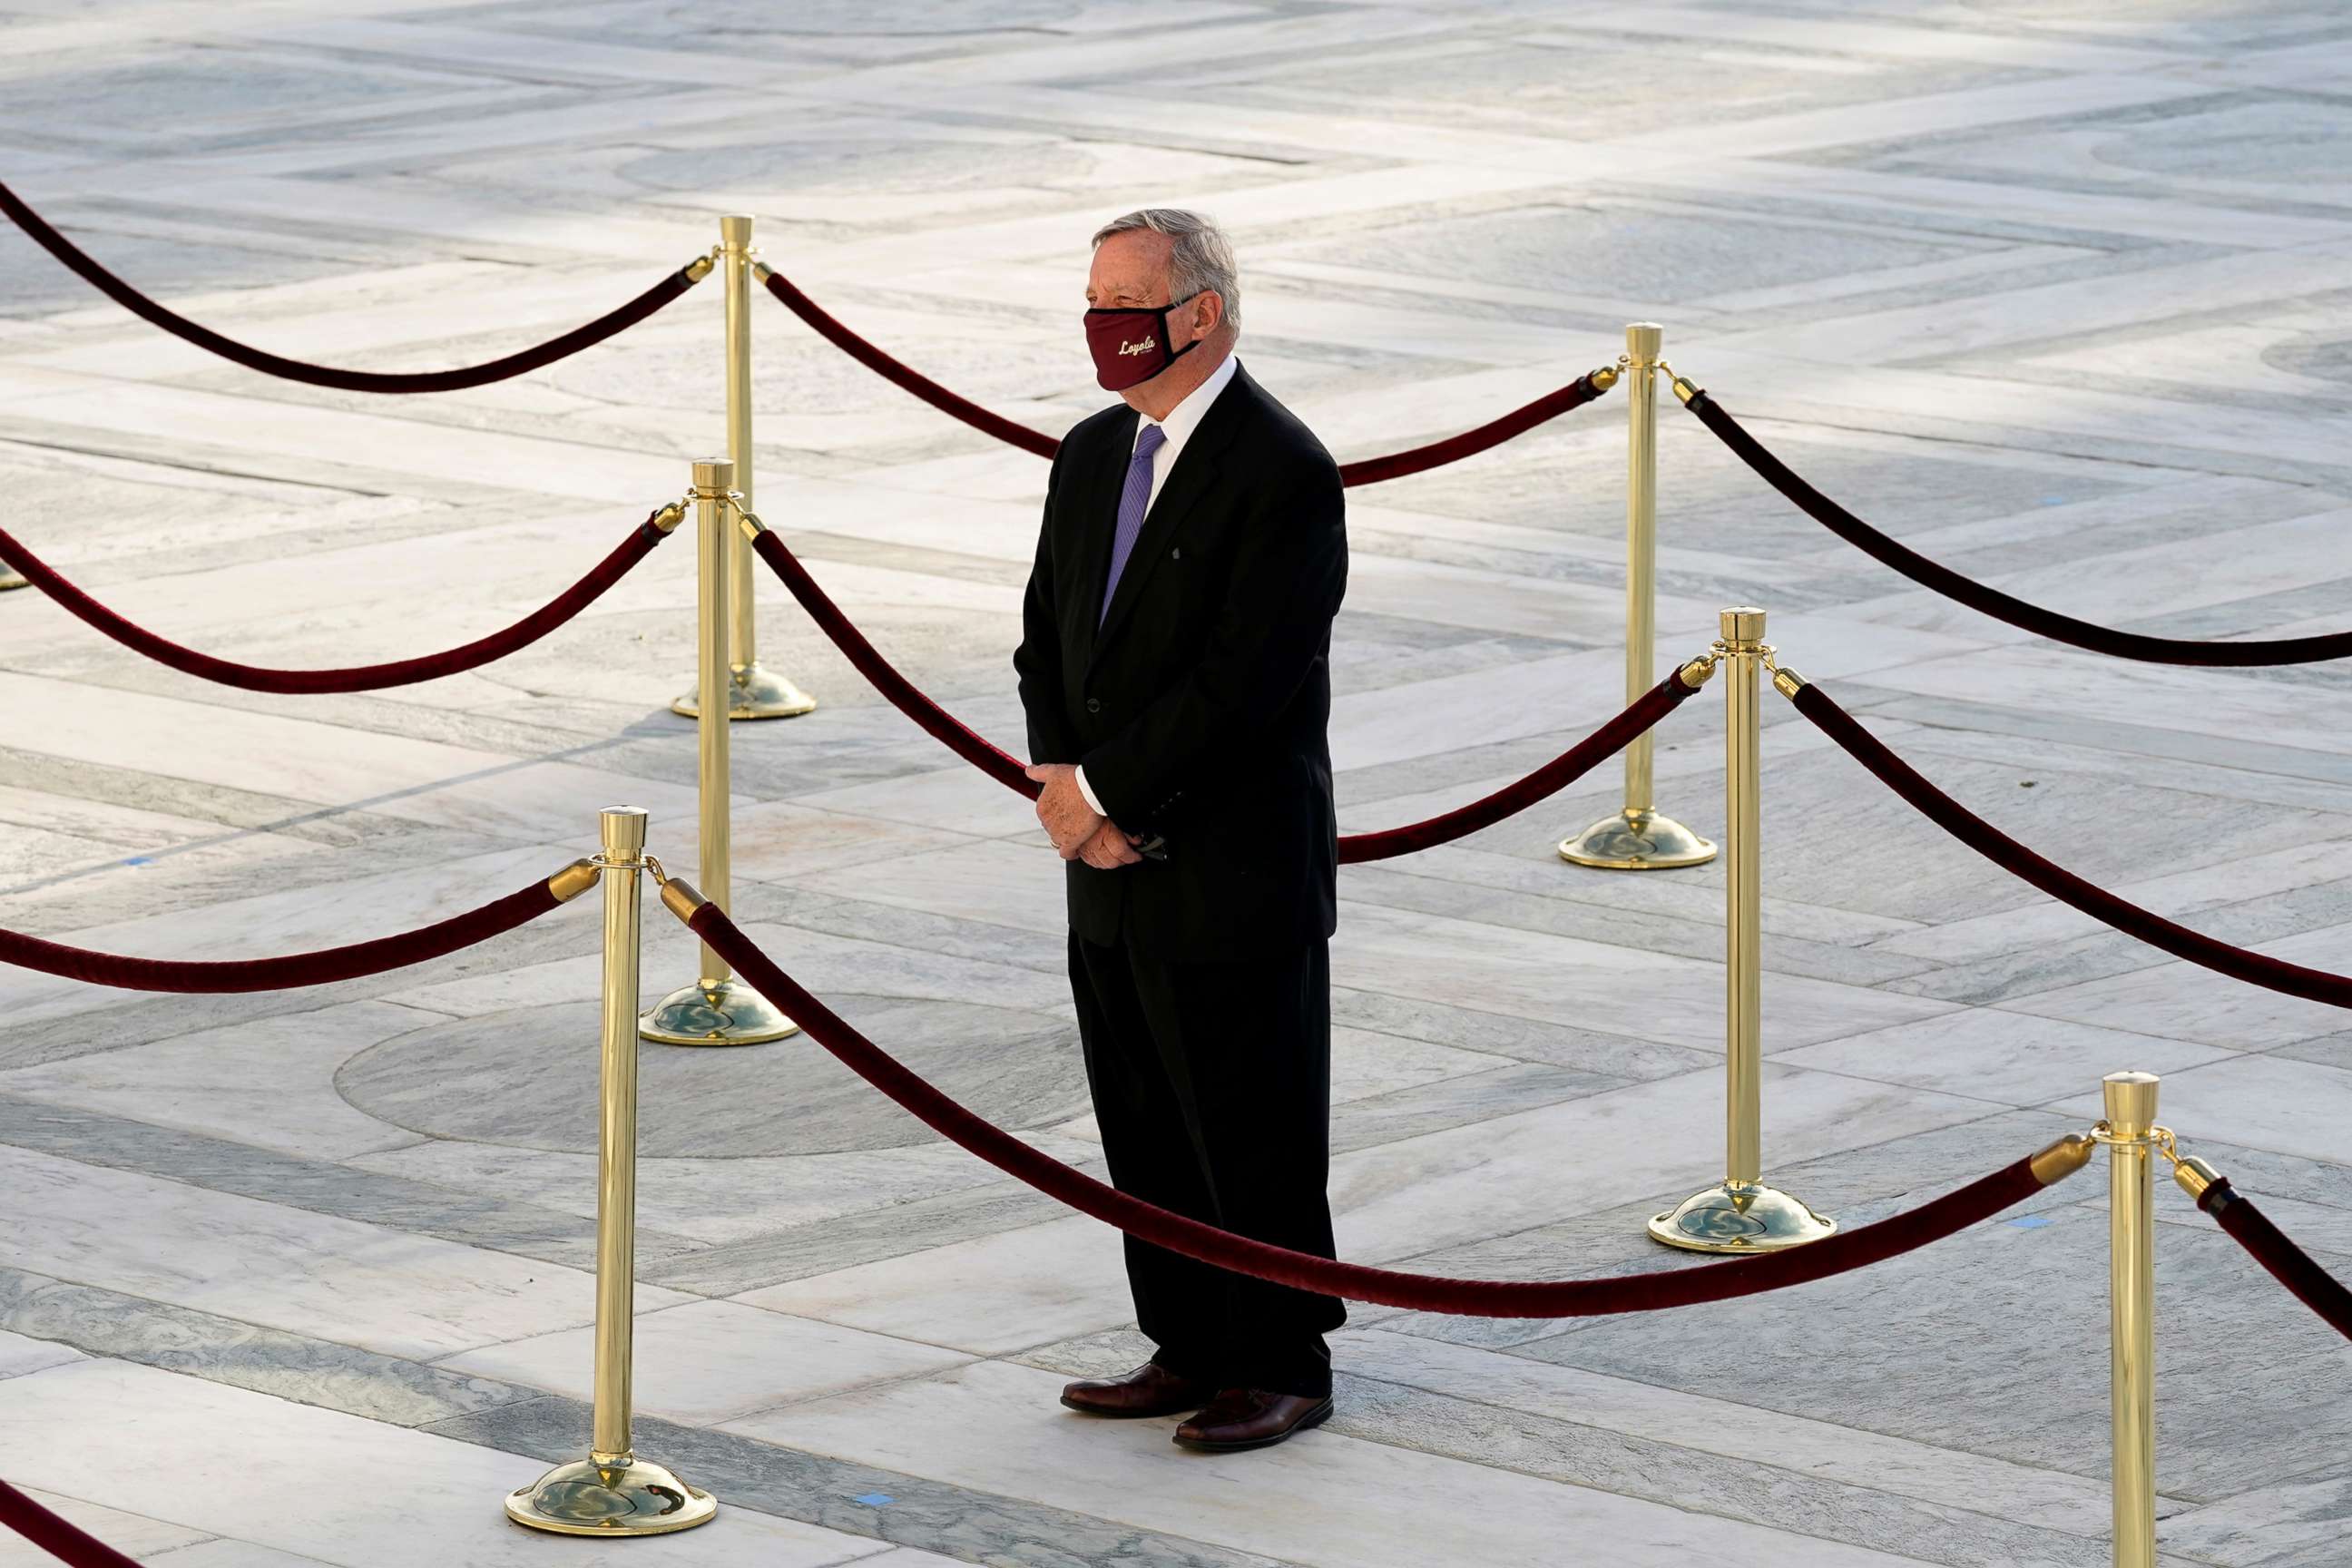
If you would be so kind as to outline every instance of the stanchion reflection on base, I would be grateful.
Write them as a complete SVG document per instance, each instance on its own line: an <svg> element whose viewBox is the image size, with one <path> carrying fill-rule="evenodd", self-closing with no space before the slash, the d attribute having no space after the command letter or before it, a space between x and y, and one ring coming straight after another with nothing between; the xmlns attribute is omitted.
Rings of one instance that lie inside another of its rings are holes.
<svg viewBox="0 0 2352 1568"><path fill-rule="evenodd" d="M797 717L812 711L818 706L816 700L785 677L756 664L749 667L730 664L727 689L729 720L736 721ZM698 691L680 696L671 705L671 711L686 718L698 718L700 710Z"/></svg>

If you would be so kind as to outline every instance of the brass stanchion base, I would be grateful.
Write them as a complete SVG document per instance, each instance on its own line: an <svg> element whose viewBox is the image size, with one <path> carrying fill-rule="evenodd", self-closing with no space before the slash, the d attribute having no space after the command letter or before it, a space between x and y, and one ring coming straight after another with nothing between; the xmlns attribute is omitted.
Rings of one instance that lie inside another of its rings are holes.
<svg viewBox="0 0 2352 1568"><path fill-rule="evenodd" d="M0 592L26 587L30 585L27 579L15 571L0 567Z"/></svg>
<svg viewBox="0 0 2352 1568"><path fill-rule="evenodd" d="M709 1521L718 1509L714 1496L688 1485L667 1468L632 1456L604 1464L593 1458L558 1466L531 1486L509 1493L505 1503L507 1515L516 1523L546 1531L573 1535L614 1536L673 1532Z"/></svg>
<svg viewBox="0 0 2352 1568"><path fill-rule="evenodd" d="M1595 823L1559 845L1559 856L1570 863L1599 868L1627 869L1673 868L1702 864L1716 858L1717 846L1675 821L1656 813L1625 810Z"/></svg>
<svg viewBox="0 0 2352 1568"><path fill-rule="evenodd" d="M804 715L818 707L817 700L787 679L754 663L748 666L730 666L730 699L728 718L732 721L786 718ZM690 691L671 703L671 711L681 716L697 719L699 713L698 693Z"/></svg>
<svg viewBox="0 0 2352 1568"><path fill-rule="evenodd" d="M641 1018L640 1037L658 1043L685 1046L735 1046L771 1042L798 1033L798 1025L737 977L713 983L704 980L673 993Z"/></svg>
<svg viewBox="0 0 2352 1568"><path fill-rule="evenodd" d="M1716 1254L1748 1254L1781 1250L1821 1239L1835 1232L1836 1222L1818 1215L1797 1198L1762 1184L1727 1183L1701 1192L1649 1221L1648 1231L1654 1240L1680 1249Z"/></svg>

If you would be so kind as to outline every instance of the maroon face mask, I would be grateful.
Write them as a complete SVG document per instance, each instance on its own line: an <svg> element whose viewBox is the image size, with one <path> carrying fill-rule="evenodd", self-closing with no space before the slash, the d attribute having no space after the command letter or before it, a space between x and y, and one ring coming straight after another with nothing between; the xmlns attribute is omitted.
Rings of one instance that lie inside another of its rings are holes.
<svg viewBox="0 0 2352 1568"><path fill-rule="evenodd" d="M1169 346L1168 312L1197 296L1197 292L1162 307L1132 309L1088 309L1084 324L1100 386L1116 392L1149 381L1198 344L1191 341L1171 351Z"/></svg>

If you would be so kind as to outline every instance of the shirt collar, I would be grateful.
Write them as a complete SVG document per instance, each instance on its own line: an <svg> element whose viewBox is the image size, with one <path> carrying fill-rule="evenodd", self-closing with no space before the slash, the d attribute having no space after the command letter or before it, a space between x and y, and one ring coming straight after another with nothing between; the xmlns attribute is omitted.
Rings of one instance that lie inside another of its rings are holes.
<svg viewBox="0 0 2352 1568"><path fill-rule="evenodd" d="M1238 370L1238 355L1230 353L1206 380L1187 395L1159 423L1169 447L1181 447ZM1153 421L1139 417L1135 437L1139 440L1142 429Z"/></svg>

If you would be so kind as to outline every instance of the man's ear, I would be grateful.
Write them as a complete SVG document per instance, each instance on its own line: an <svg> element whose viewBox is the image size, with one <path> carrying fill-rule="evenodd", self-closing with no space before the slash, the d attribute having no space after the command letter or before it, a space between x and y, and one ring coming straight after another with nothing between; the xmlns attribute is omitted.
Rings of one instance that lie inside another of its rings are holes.
<svg viewBox="0 0 2352 1568"><path fill-rule="evenodd" d="M1195 298L1192 328L1193 341L1203 341L1223 324L1224 306L1222 295L1213 290L1204 290Z"/></svg>

